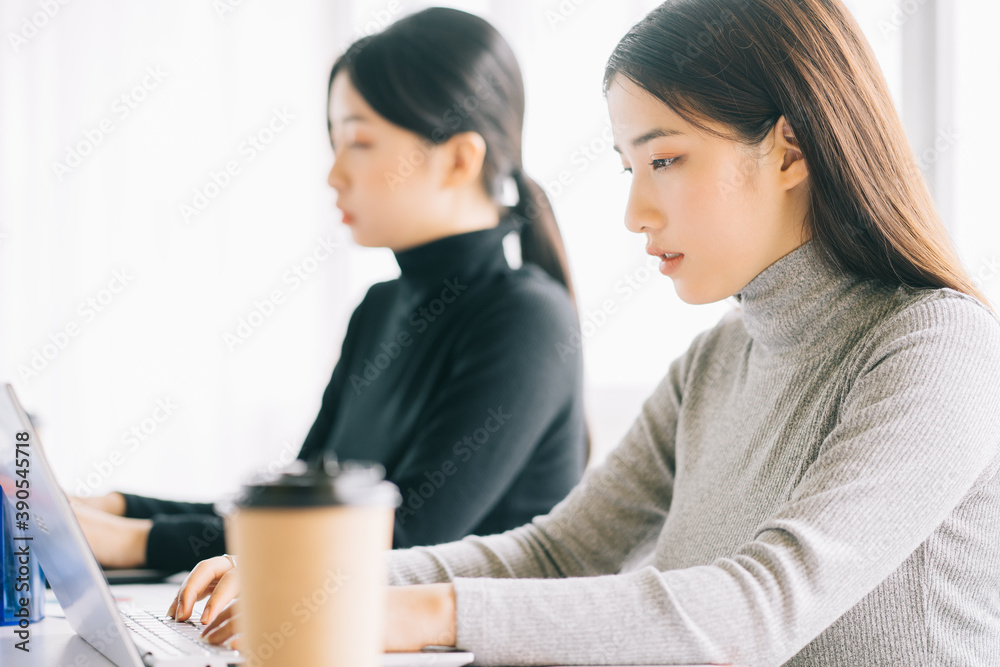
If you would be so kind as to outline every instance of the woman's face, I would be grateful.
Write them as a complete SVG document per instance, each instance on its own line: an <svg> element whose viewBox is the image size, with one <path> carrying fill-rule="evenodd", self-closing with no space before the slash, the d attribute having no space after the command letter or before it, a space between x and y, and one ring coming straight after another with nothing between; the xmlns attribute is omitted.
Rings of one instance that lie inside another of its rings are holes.
<svg viewBox="0 0 1000 667"><path fill-rule="evenodd" d="M354 240L360 245L400 250L415 246L443 233L435 228L448 216L442 213L440 170L435 170L436 150L419 136L387 121L373 110L355 88L347 74L343 72L336 75L331 88L329 115L332 127L331 141L336 155L327 181L337 192L337 206L343 213L343 222L350 226Z"/></svg>
<svg viewBox="0 0 1000 667"><path fill-rule="evenodd" d="M737 293L764 269L808 240L802 236L807 208L806 174L801 155L787 167L788 145L777 130L753 153L741 143L709 135L693 127L666 105L620 74L611 84L607 98L616 148L632 178L624 222L629 230L647 237L647 253L661 257L660 272L672 278L679 297L692 305L717 301Z"/></svg>

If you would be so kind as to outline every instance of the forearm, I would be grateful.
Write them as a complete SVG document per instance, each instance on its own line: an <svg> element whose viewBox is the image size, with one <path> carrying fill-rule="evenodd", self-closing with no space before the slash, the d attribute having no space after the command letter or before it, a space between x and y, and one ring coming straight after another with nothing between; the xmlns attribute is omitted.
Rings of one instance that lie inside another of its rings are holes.
<svg viewBox="0 0 1000 667"><path fill-rule="evenodd" d="M485 537L471 536L457 542L429 547L417 547L388 552L389 582L393 586L449 582L458 577L485 577L498 578L525 577L540 578L561 576L559 571L543 551L536 552L526 545L533 541L529 536L535 532L535 526L529 525L504 534Z"/></svg>
<svg viewBox="0 0 1000 667"><path fill-rule="evenodd" d="M145 553L147 566L160 569L179 571L190 569L201 560L221 555L225 552L224 520L214 515L182 515L172 516L162 515L154 517Z"/></svg>
<svg viewBox="0 0 1000 667"><path fill-rule="evenodd" d="M647 413L637 420L621 445L609 455L605 463L587 473L581 483L547 515L537 517L530 523L502 534L483 537L471 536L453 543L393 551L389 556L390 583L395 585L446 582L458 578L542 578L587 577L617 572L632 553L661 528L672 497L672 474L656 441L661 435L650 431L651 423ZM658 400L650 400L649 410L657 410Z"/></svg>
<svg viewBox="0 0 1000 667"><path fill-rule="evenodd" d="M132 518L150 519L155 515L175 515L188 514L209 515L213 514L213 505L209 503L196 503L167 500L125 493L121 493L125 503L124 516Z"/></svg>

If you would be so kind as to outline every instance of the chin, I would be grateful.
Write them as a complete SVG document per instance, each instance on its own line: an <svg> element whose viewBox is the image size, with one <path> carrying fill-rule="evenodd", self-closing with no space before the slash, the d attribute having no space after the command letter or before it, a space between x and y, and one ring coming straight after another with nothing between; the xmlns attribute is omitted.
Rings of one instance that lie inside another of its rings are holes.
<svg viewBox="0 0 1000 667"><path fill-rule="evenodd" d="M705 288L700 289L696 286L692 286L683 281L675 281L674 284L676 293L681 300L690 305L703 305L720 301L728 298L732 294L724 293L719 293Z"/></svg>
<svg viewBox="0 0 1000 667"><path fill-rule="evenodd" d="M387 245L370 234L366 234L364 230L354 226L350 226L353 242L359 246L373 248L384 247Z"/></svg>

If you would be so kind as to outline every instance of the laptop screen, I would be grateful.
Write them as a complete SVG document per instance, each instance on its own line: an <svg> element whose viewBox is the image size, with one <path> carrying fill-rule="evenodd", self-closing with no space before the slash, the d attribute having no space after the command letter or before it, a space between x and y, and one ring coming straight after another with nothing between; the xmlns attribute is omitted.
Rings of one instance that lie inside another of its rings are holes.
<svg viewBox="0 0 1000 667"><path fill-rule="evenodd" d="M27 533L32 539L28 542L31 556L37 559L71 626L92 646L120 667L143 665L142 661L124 626L107 584L78 524L67 499L57 482L30 421L18 402L11 385L6 384L0 392L0 485L7 500L15 498L17 474L16 459L27 459L27 465L22 463L20 469L27 470L29 525ZM27 433L27 445L18 446L18 433Z"/></svg>

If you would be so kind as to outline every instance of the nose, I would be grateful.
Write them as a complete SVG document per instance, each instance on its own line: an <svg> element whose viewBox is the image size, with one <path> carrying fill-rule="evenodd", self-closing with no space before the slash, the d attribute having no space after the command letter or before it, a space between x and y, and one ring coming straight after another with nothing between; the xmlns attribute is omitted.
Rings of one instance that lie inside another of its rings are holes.
<svg viewBox="0 0 1000 667"><path fill-rule="evenodd" d="M638 234L642 234L662 228L664 223L662 215L655 205L645 188L634 179L630 190L625 212L625 227L630 231Z"/></svg>
<svg viewBox="0 0 1000 667"><path fill-rule="evenodd" d="M342 164L342 160L340 160L335 157L334 162L328 175L328 184L336 190L341 191L346 187L346 176Z"/></svg>

